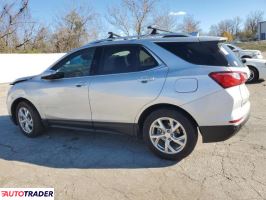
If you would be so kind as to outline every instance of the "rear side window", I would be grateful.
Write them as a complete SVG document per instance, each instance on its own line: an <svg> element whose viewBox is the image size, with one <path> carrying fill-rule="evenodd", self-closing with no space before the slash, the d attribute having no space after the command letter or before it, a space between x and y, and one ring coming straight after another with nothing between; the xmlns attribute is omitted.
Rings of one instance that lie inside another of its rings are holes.
<svg viewBox="0 0 266 200"><path fill-rule="evenodd" d="M160 46L174 54L184 60L193 64L199 65L218 66L235 66L239 64L238 62L232 62L231 53L233 52L226 50L230 48L227 48L223 47L217 42L184 42L186 43L180 42L157 42L159 43L155 43ZM230 56L230 60L226 59ZM238 58L233 58L236 59Z"/></svg>
<svg viewBox="0 0 266 200"><path fill-rule="evenodd" d="M109 74L126 73L131 72L142 71L150 69L156 67L158 64L156 60L142 47L138 45L115 45L111 46L105 46L103 50L102 60L98 70L98 74Z"/></svg>

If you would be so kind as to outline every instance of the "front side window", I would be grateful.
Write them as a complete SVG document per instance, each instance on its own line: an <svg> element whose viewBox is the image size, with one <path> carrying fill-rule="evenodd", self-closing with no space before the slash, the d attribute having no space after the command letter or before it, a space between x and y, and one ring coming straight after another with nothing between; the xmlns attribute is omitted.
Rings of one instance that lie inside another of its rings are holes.
<svg viewBox="0 0 266 200"><path fill-rule="evenodd" d="M113 46L105 46L103 52L102 61L99 68L98 74L109 74L126 73L131 72L142 71L156 67L158 64L156 60L142 47L138 45L115 45Z"/></svg>
<svg viewBox="0 0 266 200"><path fill-rule="evenodd" d="M94 55L95 48L90 48L89 49L85 49L74 53L70 55L67 57L53 68L51 69L56 70L59 72L63 72L65 78L76 77L88 76L90 75L90 71Z"/></svg>

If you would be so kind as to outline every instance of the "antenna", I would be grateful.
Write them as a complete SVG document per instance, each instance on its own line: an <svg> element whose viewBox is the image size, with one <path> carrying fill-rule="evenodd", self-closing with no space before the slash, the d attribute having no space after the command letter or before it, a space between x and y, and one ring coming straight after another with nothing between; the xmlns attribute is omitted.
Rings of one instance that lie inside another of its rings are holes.
<svg viewBox="0 0 266 200"><path fill-rule="evenodd" d="M154 35L158 34L158 31L169 33L173 33L173 32L166 30L165 30L151 26L146 27L149 29L152 29L151 33L149 34Z"/></svg>
<svg viewBox="0 0 266 200"><path fill-rule="evenodd" d="M108 39L114 38L117 37L121 37L121 36L112 32L108 32L109 36L108 37ZM116 37L114 37L114 36L115 36Z"/></svg>

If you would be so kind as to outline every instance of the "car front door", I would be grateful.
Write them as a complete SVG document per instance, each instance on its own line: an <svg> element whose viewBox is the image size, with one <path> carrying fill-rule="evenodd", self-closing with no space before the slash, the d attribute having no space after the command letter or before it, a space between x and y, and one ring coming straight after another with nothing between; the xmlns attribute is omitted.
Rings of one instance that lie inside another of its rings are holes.
<svg viewBox="0 0 266 200"><path fill-rule="evenodd" d="M42 79L38 89L39 93L38 99L40 103L41 108L45 114L45 115L48 120L60 122L68 121L79 122L91 122L91 112L89 100L89 85L91 80L90 73L91 66L93 62L95 49L93 48L86 49L80 50L71 54L65 58L53 67L50 69L58 72L62 72L64 74L64 78L52 80L48 80Z"/></svg>
<svg viewBox="0 0 266 200"><path fill-rule="evenodd" d="M147 104L155 99L159 94L164 84L168 68L153 55L150 51L139 45L112 45L101 47L101 54L97 68L90 85L90 94L89 94L92 111L92 119L95 127L111 129L112 131L121 130L125 132L130 130L139 111Z"/></svg>

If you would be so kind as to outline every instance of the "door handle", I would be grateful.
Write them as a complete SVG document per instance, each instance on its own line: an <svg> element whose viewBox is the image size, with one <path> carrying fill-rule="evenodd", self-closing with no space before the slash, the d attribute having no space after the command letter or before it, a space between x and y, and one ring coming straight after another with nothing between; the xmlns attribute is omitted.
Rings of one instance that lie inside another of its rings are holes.
<svg viewBox="0 0 266 200"><path fill-rule="evenodd" d="M86 83L80 82L81 83L78 83L74 86L78 87L81 87L86 86Z"/></svg>
<svg viewBox="0 0 266 200"><path fill-rule="evenodd" d="M153 77L142 77L140 81L142 83L147 83L151 81L154 81L156 79Z"/></svg>

